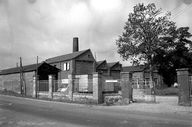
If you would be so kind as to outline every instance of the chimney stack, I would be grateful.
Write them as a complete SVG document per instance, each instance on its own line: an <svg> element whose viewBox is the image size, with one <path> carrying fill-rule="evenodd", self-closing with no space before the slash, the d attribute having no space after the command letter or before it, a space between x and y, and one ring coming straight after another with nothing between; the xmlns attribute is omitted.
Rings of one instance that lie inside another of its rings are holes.
<svg viewBox="0 0 192 127"><path fill-rule="evenodd" d="M79 50L78 37L74 37L73 40L73 52L75 52L79 51Z"/></svg>

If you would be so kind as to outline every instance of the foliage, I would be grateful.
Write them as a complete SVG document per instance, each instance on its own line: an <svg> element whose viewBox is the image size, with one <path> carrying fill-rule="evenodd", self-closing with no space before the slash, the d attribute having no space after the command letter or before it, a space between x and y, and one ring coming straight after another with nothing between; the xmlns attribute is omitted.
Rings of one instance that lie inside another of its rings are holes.
<svg viewBox="0 0 192 127"><path fill-rule="evenodd" d="M160 89L156 89L155 91L156 95L164 96L167 95L165 96L169 95L171 96L174 95L178 95L179 91L179 89L178 88L170 87L168 88Z"/></svg>
<svg viewBox="0 0 192 127"><path fill-rule="evenodd" d="M190 39L190 38L192 35L192 34L188 32L189 28L190 27L180 27L174 31L170 37L166 37L165 40L171 42L171 44L168 49L160 49L156 50L156 54L154 57L153 61L156 65L158 69L160 74L164 77L164 81L167 85L171 86L175 81L176 83L176 69L183 68L192 68L192 54L191 50L192 42Z"/></svg>
<svg viewBox="0 0 192 127"><path fill-rule="evenodd" d="M124 30L122 35L120 36L116 42L118 48L118 52L124 60L132 59L133 64L140 64L138 63L143 62L153 65L152 60L156 50L159 49L163 48L167 48L169 45L169 41L165 42L163 38L164 37L169 36L175 28L175 23L169 20L170 16L170 12L164 15L162 15L162 11L161 9L157 9L154 3L150 4L149 3L146 7L144 4L139 4L135 6L134 7L133 12L129 14L127 22L125 24Z"/></svg>
<svg viewBox="0 0 192 127"><path fill-rule="evenodd" d="M159 72L164 78L164 82L170 86L172 84L176 81L176 69L189 67L192 68L192 56L191 47L192 43L190 39L192 35L188 32L190 27L183 27L177 28L174 22L170 20L171 13L162 13L162 9L157 9L154 3L152 3L147 5L141 4L134 6L133 12L129 14L128 19L125 24L123 33L116 41L117 49L118 47L118 52L123 59L124 60L131 59L133 65L137 65L141 63L144 63L150 66L150 78L153 79L152 74L154 66Z"/></svg>

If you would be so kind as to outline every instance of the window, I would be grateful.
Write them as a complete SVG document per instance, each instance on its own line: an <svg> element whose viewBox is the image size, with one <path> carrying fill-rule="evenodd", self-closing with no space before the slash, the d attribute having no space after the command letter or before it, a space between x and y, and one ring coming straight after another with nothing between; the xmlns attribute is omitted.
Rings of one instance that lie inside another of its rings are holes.
<svg viewBox="0 0 192 127"><path fill-rule="evenodd" d="M70 69L70 65L67 61L65 64L64 62L64 68L63 69L64 71L68 71Z"/></svg>

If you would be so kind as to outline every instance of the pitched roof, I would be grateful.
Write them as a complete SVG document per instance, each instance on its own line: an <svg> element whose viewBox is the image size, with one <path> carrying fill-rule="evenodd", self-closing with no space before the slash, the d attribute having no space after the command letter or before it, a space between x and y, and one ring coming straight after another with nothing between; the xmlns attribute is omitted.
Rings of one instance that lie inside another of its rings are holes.
<svg viewBox="0 0 192 127"><path fill-rule="evenodd" d="M118 63L120 62L113 62L111 63L107 63L107 65L110 69L111 68Z"/></svg>
<svg viewBox="0 0 192 127"><path fill-rule="evenodd" d="M101 60L103 61L97 61L96 64L96 69L98 67L105 62L107 61L105 60Z"/></svg>
<svg viewBox="0 0 192 127"><path fill-rule="evenodd" d="M139 72L144 71L146 67L143 65L139 65L141 66L128 66L122 67L122 71L125 72Z"/></svg>
<svg viewBox="0 0 192 127"><path fill-rule="evenodd" d="M63 55L58 56L47 59L46 60L47 63L51 63L63 61L70 60L75 58L79 56L88 51L90 51L90 49L86 49L88 50L77 51L79 52L74 52L69 54Z"/></svg>
<svg viewBox="0 0 192 127"><path fill-rule="evenodd" d="M46 62L42 62L38 64L34 64L23 66L23 72L26 72L35 71L37 67L38 69L41 65L46 64L48 64ZM16 73L20 73L20 69L22 68L18 67L14 67L16 68L12 68L1 70L0 71L0 75L12 74Z"/></svg>
<svg viewBox="0 0 192 127"><path fill-rule="evenodd" d="M16 68L11 68L2 70L0 71L0 75L11 74L15 73L19 73L21 68L19 67L14 67ZM31 71L36 70L36 67L40 67L38 66L42 65L42 63L37 64L39 65L35 64L34 64L23 66L23 70L24 72L28 72Z"/></svg>

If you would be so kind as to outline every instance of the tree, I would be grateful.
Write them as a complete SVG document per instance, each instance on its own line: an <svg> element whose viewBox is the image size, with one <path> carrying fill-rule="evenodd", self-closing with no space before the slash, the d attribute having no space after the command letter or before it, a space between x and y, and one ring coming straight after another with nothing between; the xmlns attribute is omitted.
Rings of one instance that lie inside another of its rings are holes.
<svg viewBox="0 0 192 127"><path fill-rule="evenodd" d="M192 35L192 34L187 31L189 31L189 27L181 27L177 29L171 34L171 36L164 38L165 40L171 42L171 44L167 50L161 49L159 49L157 50L153 60L154 63L157 67L159 74L163 76L164 82L169 86L170 86L175 82L176 82L177 75L176 73L176 69L183 68L192 68L192 52L191 46L192 48L192 42L190 39Z"/></svg>
<svg viewBox="0 0 192 127"><path fill-rule="evenodd" d="M170 20L170 13L163 14L161 9L157 9L154 3L152 3L145 6L144 4L139 4L135 6L134 7L133 12L129 14L128 19L125 24L123 34L116 40L116 44L118 48L118 52L123 59L124 60L132 59L131 60L133 64L136 64L145 63L149 66L150 70L150 79L152 82L153 78L153 66L154 68L153 58L156 54L157 49L167 49L171 43L170 41L164 41L164 37L169 37L175 29L175 23L171 21Z"/></svg>

